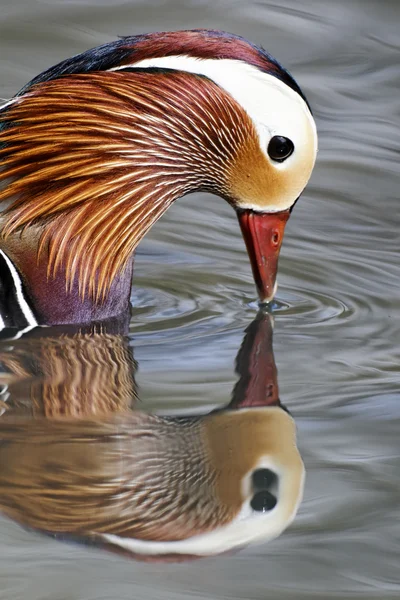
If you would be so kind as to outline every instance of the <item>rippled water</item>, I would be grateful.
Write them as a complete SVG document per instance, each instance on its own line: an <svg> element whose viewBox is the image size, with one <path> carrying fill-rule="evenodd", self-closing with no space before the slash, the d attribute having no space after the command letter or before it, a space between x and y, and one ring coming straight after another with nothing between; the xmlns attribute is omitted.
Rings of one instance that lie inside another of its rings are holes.
<svg viewBox="0 0 400 600"><path fill-rule="evenodd" d="M0 521L0 596L1 600L59 598L89 599L161 598L255 598L303 599L398 598L400 594L399 563L399 385L400 295L398 181L399 3L394 1L316 3L312 1L256 2L137 2L86 0L80 2L3 0L0 16L0 96L8 98L37 73L58 60L122 34L192 27L216 27L236 32L263 45L291 70L308 96L319 129L320 151L312 180L288 223L280 261L279 288L275 310L274 346L282 402L289 408L297 424L299 448L307 470L305 497L295 522L278 540L231 556L180 565L144 565L95 549L61 543L23 529L3 516ZM234 361L246 328L255 315L255 294L248 260L233 211L220 200L204 194L181 199L152 230L140 247L137 258L130 340L139 368L137 375L141 406L162 413L202 413L227 404L236 380ZM8 353L24 346L23 340L5 348Z"/></svg>

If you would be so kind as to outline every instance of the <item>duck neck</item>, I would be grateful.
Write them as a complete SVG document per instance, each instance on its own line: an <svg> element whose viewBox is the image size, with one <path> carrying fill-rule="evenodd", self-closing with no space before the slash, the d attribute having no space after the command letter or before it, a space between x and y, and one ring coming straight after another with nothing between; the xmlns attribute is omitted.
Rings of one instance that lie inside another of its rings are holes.
<svg viewBox="0 0 400 600"><path fill-rule="evenodd" d="M67 83L63 80L48 81L20 97L5 111L0 139L0 180L7 183L0 191L0 202L12 199L0 231L7 248L14 237L13 259L23 275L25 286L43 323L85 322L117 315L128 307L134 250L145 234L176 198L197 190L207 190L228 198L231 194L228 183L243 146L243 139L252 139L253 125L241 109L213 81L186 73L109 72L69 77Z"/></svg>

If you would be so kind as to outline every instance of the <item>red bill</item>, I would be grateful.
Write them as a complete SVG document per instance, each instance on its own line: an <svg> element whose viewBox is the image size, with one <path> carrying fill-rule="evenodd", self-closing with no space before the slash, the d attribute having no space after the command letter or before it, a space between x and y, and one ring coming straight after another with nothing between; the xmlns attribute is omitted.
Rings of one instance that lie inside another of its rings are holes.
<svg viewBox="0 0 400 600"><path fill-rule="evenodd" d="M276 292L277 286L276 280L278 265L279 254L283 238L285 226L290 214L289 210L273 213L266 213L256 212L249 209L237 211L238 218L251 263L254 278L261 303L267 303L271 302Z"/></svg>

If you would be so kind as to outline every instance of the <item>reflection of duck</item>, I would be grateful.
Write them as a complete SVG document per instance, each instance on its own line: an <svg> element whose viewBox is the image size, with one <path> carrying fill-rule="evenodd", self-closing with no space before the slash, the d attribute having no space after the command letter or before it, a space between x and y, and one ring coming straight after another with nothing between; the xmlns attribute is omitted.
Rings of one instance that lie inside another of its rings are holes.
<svg viewBox="0 0 400 600"><path fill-rule="evenodd" d="M64 323L80 323L109 318L125 311L129 304L134 249L145 234L176 198L198 190L206 190L225 198L236 210L250 258L261 301L269 301L274 295L278 257L286 222L292 207L310 177L316 154L316 129L305 97L289 73L263 50L237 36L221 32L198 30L127 37L67 60L39 75L0 110L0 180L5 182L0 199L10 204L0 225L2 236L0 251L0 326Z"/></svg>
<svg viewBox="0 0 400 600"><path fill-rule="evenodd" d="M238 358L237 370L247 382L236 385L232 403L227 407L204 416L172 418L131 411L94 418L91 410L89 419L29 419L7 417L0 420L0 462L4 465L0 473L0 503L3 511L22 524L66 537L75 537L143 558L174 558L217 554L257 541L269 540L279 535L295 516L302 493L304 470L295 442L295 427L292 419L279 405L275 368L272 351L269 315L260 315L248 330ZM243 389L243 408L238 394Z"/></svg>
<svg viewBox="0 0 400 600"><path fill-rule="evenodd" d="M270 539L280 534L295 515L302 487L302 464L296 448L293 420L277 407L220 412L200 418L168 419L140 412L113 419L108 422L79 421L75 423L60 421L51 424L41 421L0 425L1 447L0 499L3 510L11 517L29 526L55 533L101 536L97 540L140 554L153 555L177 554L204 555L219 553L258 540ZM251 477L263 476L271 476L271 490L256 487Z"/></svg>
<svg viewBox="0 0 400 600"><path fill-rule="evenodd" d="M9 400L3 408L7 415L31 415L35 417L87 417L125 411L134 405L136 398L136 386L134 376L136 365L126 337L122 334L111 332L114 328L93 325L77 332L38 328L30 332L9 348L0 351L0 363L3 369L0 380L8 383L7 390ZM27 398L27 387L30 393Z"/></svg>

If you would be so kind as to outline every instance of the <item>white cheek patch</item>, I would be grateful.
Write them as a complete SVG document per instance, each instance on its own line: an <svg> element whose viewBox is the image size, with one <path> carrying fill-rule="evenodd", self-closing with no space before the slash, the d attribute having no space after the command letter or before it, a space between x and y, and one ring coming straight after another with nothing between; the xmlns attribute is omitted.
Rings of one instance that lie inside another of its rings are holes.
<svg viewBox="0 0 400 600"><path fill-rule="evenodd" d="M314 141L315 153L317 146L317 139L315 123L305 102L300 95L274 76L261 71L256 67L238 60L228 59L201 59L188 56L180 55L141 60L135 63L114 68L110 70L116 71L130 67L141 68L155 67L178 70L206 76L226 91L238 102L251 118L259 135L261 148L266 155L268 143L272 136L279 135L290 138L293 142L296 150L309 145L309 137L310 125L314 135ZM290 158L283 163L274 166L278 168L284 168L286 164L290 162Z"/></svg>

